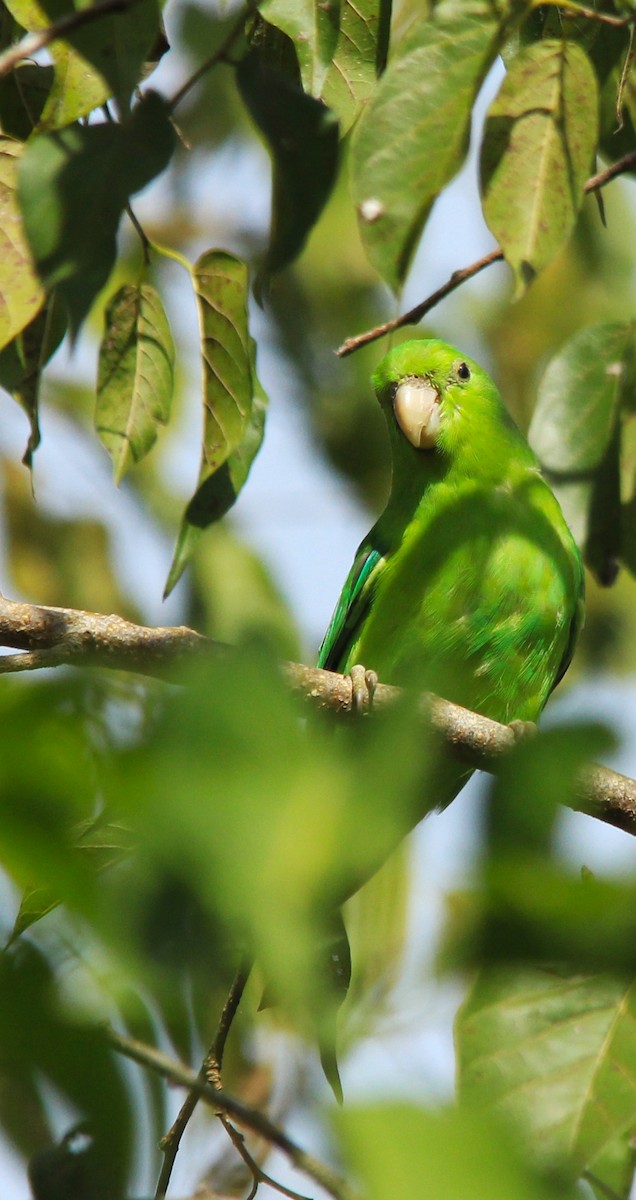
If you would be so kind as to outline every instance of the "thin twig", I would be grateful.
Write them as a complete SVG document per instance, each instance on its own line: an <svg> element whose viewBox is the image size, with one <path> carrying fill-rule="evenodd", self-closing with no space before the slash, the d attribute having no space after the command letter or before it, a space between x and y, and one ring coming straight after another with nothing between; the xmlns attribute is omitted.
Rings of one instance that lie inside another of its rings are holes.
<svg viewBox="0 0 636 1200"><path fill-rule="evenodd" d="M185 627L144 627L120 618L77 610L37 606L0 597L0 646L24 649L25 654L0 657L0 673L19 670L24 661L28 670L65 664L83 667L98 665L164 679L173 677L177 666L206 654L212 657L231 653L231 649ZM496 773L500 761L515 745L515 735L510 728L435 696L421 696L422 720L431 725L450 754L468 766ZM592 766L583 771L572 806L636 835L636 781L604 767ZM350 677L301 664L287 663L280 667L290 688L313 706L343 714L351 711L352 689ZM373 697L374 711L395 703L402 694L401 689L379 683Z"/></svg>
<svg viewBox="0 0 636 1200"><path fill-rule="evenodd" d="M336 352L339 357L345 357L369 343L406 325L417 323L441 301L458 288L463 283L494 263L503 260L503 251L497 248L466 267L454 271L446 283L411 310L364 333L346 339Z"/></svg>
<svg viewBox="0 0 636 1200"><path fill-rule="evenodd" d="M593 192L604 186L620 175L630 170L636 169L636 151L631 151L604 169L588 179L585 185L584 190L586 194Z"/></svg>
<svg viewBox="0 0 636 1200"><path fill-rule="evenodd" d="M346 339L336 352L339 357L345 357L366 345L406 325L416 324L444 299L465 282L492 264L503 260L502 248L497 248L465 267L454 271L446 283L413 308L401 315L372 329ZM589 178L584 185L584 193L588 194L598 190L620 175L636 167L636 150L628 153L602 171Z"/></svg>
<svg viewBox="0 0 636 1200"><path fill-rule="evenodd" d="M196 71L182 86L175 94L169 103L169 111L172 113L190 91L210 69L227 59L229 52L242 33L245 23L249 17L257 11L261 0L250 0L240 14L221 45Z"/></svg>
<svg viewBox="0 0 636 1200"><path fill-rule="evenodd" d="M573 4L571 5L562 2L558 3L561 18L573 20L580 17L616 28L625 28L635 23L636 16L633 12L622 18L608 13L600 12Z"/></svg>
<svg viewBox="0 0 636 1200"><path fill-rule="evenodd" d="M21 61L32 57L54 41L65 37L88 24L113 13L124 12L133 7L140 0L100 0L89 7L80 9L64 17L45 28L27 33L23 39L0 54L0 78L8 73Z"/></svg>
<svg viewBox="0 0 636 1200"><path fill-rule="evenodd" d="M106 1036L113 1049L144 1067L148 1068L178 1086L195 1090L200 1097L216 1111L221 1110L242 1126L252 1131L283 1152L292 1164L311 1178L337 1200L357 1200L356 1195L340 1175L305 1151L263 1113L247 1105L222 1089L216 1089L209 1083L200 1081L197 1075L182 1064L143 1042L120 1034L107 1027Z"/></svg>
<svg viewBox="0 0 636 1200"><path fill-rule="evenodd" d="M235 976L223 1008L213 1043L204 1060L197 1077L199 1084L209 1082L214 1086L221 1087L221 1079L220 1075L226 1042L246 985L250 968L240 967ZM191 1088L172 1126L161 1140L160 1147L164 1156L155 1194L155 1200L160 1200L166 1193L180 1143L186 1128L196 1108L200 1095L197 1089ZM209 1078L213 1069L214 1079Z"/></svg>
<svg viewBox="0 0 636 1200"><path fill-rule="evenodd" d="M252 1175L253 1185L245 1200L253 1200L260 1182L266 1184L291 1200L310 1200L310 1198L281 1184L263 1170L251 1155L245 1144L244 1135L239 1132L224 1115L220 1115L220 1120L235 1148Z"/></svg>

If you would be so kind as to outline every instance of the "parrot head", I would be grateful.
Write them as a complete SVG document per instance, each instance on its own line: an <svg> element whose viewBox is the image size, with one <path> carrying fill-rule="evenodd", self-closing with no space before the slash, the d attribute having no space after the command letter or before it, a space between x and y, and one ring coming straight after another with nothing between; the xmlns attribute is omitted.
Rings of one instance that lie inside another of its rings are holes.
<svg viewBox="0 0 636 1200"><path fill-rule="evenodd" d="M396 429L415 450L425 452L435 450L452 454L466 441L478 436L494 420L511 421L490 378L478 364L447 344L437 340L411 340L398 345L384 357L373 376L373 385L392 431Z"/></svg>

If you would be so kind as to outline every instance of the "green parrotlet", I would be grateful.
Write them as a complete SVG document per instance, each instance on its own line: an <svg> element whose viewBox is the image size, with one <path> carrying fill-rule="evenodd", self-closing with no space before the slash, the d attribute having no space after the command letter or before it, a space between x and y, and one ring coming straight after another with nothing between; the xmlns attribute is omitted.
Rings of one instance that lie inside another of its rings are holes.
<svg viewBox="0 0 636 1200"><path fill-rule="evenodd" d="M439 340L410 340L392 349L380 362L372 381L388 425L392 459L392 485L386 508L360 546L319 653L318 666L347 673L357 663L375 671L382 682L429 690L499 722L535 721L568 666L583 617L584 576L581 558L557 501L541 474L536 458L507 411L492 380L478 364ZM448 803L471 773L456 767L441 774L439 804Z"/></svg>

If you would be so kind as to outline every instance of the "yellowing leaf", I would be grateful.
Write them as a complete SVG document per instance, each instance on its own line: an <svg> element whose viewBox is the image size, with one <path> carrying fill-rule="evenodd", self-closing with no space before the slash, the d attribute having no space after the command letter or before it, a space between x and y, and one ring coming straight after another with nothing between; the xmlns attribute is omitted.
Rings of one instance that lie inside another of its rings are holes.
<svg viewBox="0 0 636 1200"><path fill-rule="evenodd" d="M22 152L22 144L6 137L0 137L0 348L5 346L32 320L44 302L45 293L37 277L26 240L16 196L18 160Z"/></svg>
<svg viewBox="0 0 636 1200"><path fill-rule="evenodd" d="M50 48L55 70L54 81L39 120L40 130L61 129L103 104L109 97L114 96L124 114L128 111L129 98L139 78L143 63L159 28L159 0L139 0L136 4L120 12L105 13L101 18L69 33L66 39L55 39ZM70 15L77 9L84 7L80 0L75 4L66 0L53 6L48 0L8 0L7 7L22 27L28 30L41 30L51 24L54 19Z"/></svg>
<svg viewBox="0 0 636 1200"><path fill-rule="evenodd" d="M548 264L572 230L584 197L584 182L591 171L598 130L598 90L594 70L584 50L575 43L564 39L540 41L521 52L512 62L499 93L488 112L481 157L481 180L484 215L516 277L518 294Z"/></svg>

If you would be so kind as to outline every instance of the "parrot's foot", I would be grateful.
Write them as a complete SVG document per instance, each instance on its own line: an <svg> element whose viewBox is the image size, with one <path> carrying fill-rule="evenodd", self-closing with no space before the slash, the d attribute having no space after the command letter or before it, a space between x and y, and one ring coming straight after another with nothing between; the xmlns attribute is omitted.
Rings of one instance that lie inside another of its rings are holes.
<svg viewBox="0 0 636 1200"><path fill-rule="evenodd" d="M512 733L515 741L517 743L528 738L533 737L538 733L538 727L535 722L522 720L514 720L508 723L508 727Z"/></svg>
<svg viewBox="0 0 636 1200"><path fill-rule="evenodd" d="M351 667L349 674L352 687L351 710L354 715L359 716L372 710L374 693L378 683L378 677L376 673L358 664Z"/></svg>

